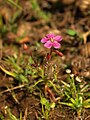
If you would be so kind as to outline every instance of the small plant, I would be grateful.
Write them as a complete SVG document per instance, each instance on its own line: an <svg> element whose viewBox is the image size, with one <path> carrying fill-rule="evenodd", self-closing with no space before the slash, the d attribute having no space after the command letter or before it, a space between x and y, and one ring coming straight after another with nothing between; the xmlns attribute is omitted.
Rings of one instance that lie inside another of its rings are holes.
<svg viewBox="0 0 90 120"><path fill-rule="evenodd" d="M77 112L78 119L79 118L80 118L82 114L83 110L83 109L88 108L90 108L90 98L86 98L85 93L88 91L89 85L85 85L82 87L80 87L80 84L76 84L75 81L74 77L70 77L70 73L68 76L68 79L67 79L69 83L67 83L63 81L60 81L64 84L64 88L63 86L64 90L63 91L65 96L63 97L65 97L64 100L59 102L60 104L69 106L70 107Z"/></svg>
<svg viewBox="0 0 90 120"><path fill-rule="evenodd" d="M39 113L41 117L42 118L46 120L50 119L49 118L50 110L54 108L55 107L55 103L53 103L55 102L51 103L45 98L41 96L41 101L40 99L41 107L41 112L39 112Z"/></svg>
<svg viewBox="0 0 90 120"><path fill-rule="evenodd" d="M25 72L16 62L14 57L10 57L6 58L4 62L9 63L7 64L13 65L11 66L15 69L13 71L9 71L4 68L0 65L0 69L8 75L13 77L17 80L22 83L28 83L28 80L26 76L25 77Z"/></svg>
<svg viewBox="0 0 90 120"><path fill-rule="evenodd" d="M63 54L58 50L61 46L60 41L61 43L62 37L60 36L56 36L53 34L49 34L45 36L47 37L42 38L41 41L48 50L50 52L48 52L43 60L44 64L42 65L34 61L33 57L31 56L28 57L27 63L24 63L23 54L21 58L20 56L19 63L17 61L17 56L8 57L3 60L4 63L9 66L10 64L11 68L12 69L8 70L2 65L0 65L0 69L8 75L12 77L16 80L21 83L26 83L27 87L27 89L34 93L35 92L34 89L39 90L39 95L42 94L43 94L44 97L41 97L41 100L40 100L42 112L40 115L45 119L48 120L49 116L49 115L51 108L54 108L57 101L57 100L61 98L59 97L56 98L53 92L54 90L57 94L58 95L60 95L60 89L58 89L57 84L55 84L57 81L57 72L55 70L55 65L50 66L49 63L50 65L51 59L53 54L52 54L53 52L60 56L60 58ZM52 75L54 77L49 77L48 73L49 71L49 67L51 67L52 70L53 68ZM17 103L19 102L16 97L14 92L12 92L12 96ZM16 119L11 113L9 110L8 112L14 120L15 119ZM22 65L24 66L22 69ZM41 91L44 90L44 92ZM49 100L47 99L48 97L49 99ZM53 91L52 90L53 88Z"/></svg>
<svg viewBox="0 0 90 120"><path fill-rule="evenodd" d="M59 49L61 46L60 42L62 41L62 37L58 35L56 37L55 35L51 33L52 34L47 34L43 39L42 37L41 42L44 43L44 47L45 47L51 50L49 51L51 52L47 53L46 58L46 62L43 67L44 69L44 76L46 76L47 76L47 78L45 77L44 82L45 80L45 93L48 92L51 97L55 103L55 101L56 101L54 96L51 90L49 89L48 84L48 83L54 86L52 87L57 91L55 86L51 80L47 80L48 76L48 74L46 71L48 71L48 67L52 56L52 54L54 51L57 55L62 56L63 54L58 50L56 49ZM54 78L56 76L53 71ZM54 66L51 66L51 70L53 67ZM45 74L46 72L47 74Z"/></svg>
<svg viewBox="0 0 90 120"><path fill-rule="evenodd" d="M47 53L46 57L45 55L44 64L41 66L37 66L36 69L37 70L36 75L38 76L38 80L35 82L36 83L29 88L33 88L39 84L41 84L41 88L43 88L44 85L44 92L46 96L48 94L50 99L54 102L58 101L57 100L57 97L56 99L51 89L50 88L52 85L52 89L53 88L55 92L59 94L60 92L61 91L57 90L57 86L58 85L54 84L54 80L58 81L57 80L57 77L54 66L52 65L53 66L48 65L50 64L50 61L52 56L52 52L55 52L57 55L62 56L63 54L58 50L56 49L59 49L61 47L60 43L62 39L62 37L57 35L56 37L54 34L47 34L43 39L42 37L41 42L45 44L43 45L50 50L49 53ZM52 78L48 76L48 72L50 72L49 69L50 66L52 70L53 68L53 74L52 72L53 76L53 80Z"/></svg>
<svg viewBox="0 0 90 120"><path fill-rule="evenodd" d="M50 100L51 98L53 102L56 102L57 100L54 95L52 91L51 91L49 87L51 87L52 86L57 93L60 93L58 89L57 91L57 86L58 85L54 84L54 80L58 81L57 80L57 77L54 66L51 66L49 64L51 59L52 53L53 52L54 52L60 56L64 55L56 49L59 48L60 48L60 43L62 39L61 36L57 36L59 35L55 36L54 34L47 34L49 35L45 35L47 36L43 38L42 37L41 42L44 43L44 46L49 49L50 49L50 50L49 54L48 52L44 59L44 61L43 59L44 63L43 65L39 65L34 63L28 66L28 70L27 67L25 71L28 71L24 73L28 73L29 71L29 75L30 73L32 79L35 81L34 84L29 87L31 89L32 89L39 85L39 88L42 88L40 89L44 88L44 91L45 95L48 94L50 98ZM48 76L49 68L50 66L51 68L52 70L53 68L53 79ZM34 79L37 78L37 80Z"/></svg>

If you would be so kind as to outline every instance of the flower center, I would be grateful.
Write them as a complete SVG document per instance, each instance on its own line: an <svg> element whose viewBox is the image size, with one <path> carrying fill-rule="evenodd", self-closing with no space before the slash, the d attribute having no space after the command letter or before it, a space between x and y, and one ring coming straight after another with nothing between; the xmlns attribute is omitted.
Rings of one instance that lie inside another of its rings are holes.
<svg viewBox="0 0 90 120"><path fill-rule="evenodd" d="M52 42L54 42L54 39L52 38L49 40Z"/></svg>

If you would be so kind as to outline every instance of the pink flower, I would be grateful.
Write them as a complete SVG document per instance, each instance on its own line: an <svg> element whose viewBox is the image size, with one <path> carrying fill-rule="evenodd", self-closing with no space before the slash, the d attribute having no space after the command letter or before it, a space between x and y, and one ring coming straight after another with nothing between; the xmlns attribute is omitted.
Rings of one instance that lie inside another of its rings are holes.
<svg viewBox="0 0 90 120"><path fill-rule="evenodd" d="M45 47L50 49L52 47L56 48L60 48L61 46L60 41L61 43L62 37L58 35L56 36L53 34L48 34L43 38L42 37L41 42L45 44L44 45Z"/></svg>

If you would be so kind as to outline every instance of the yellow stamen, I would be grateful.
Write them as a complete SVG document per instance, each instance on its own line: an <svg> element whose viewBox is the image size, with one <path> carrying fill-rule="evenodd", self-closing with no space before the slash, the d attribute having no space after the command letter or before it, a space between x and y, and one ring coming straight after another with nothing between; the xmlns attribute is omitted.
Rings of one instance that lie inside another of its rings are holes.
<svg viewBox="0 0 90 120"><path fill-rule="evenodd" d="M52 41L50 42L54 42L54 39L53 38L49 39Z"/></svg>

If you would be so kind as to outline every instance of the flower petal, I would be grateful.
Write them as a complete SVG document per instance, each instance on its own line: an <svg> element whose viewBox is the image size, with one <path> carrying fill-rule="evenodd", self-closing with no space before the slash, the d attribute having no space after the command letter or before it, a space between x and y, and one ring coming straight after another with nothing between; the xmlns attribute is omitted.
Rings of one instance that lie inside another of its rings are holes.
<svg viewBox="0 0 90 120"><path fill-rule="evenodd" d="M54 34L50 33L51 34L48 34L45 36L49 38L48 39L55 37L54 36Z"/></svg>
<svg viewBox="0 0 90 120"><path fill-rule="evenodd" d="M61 47L60 43L59 43L56 41L54 41L52 45L54 48L60 48Z"/></svg>
<svg viewBox="0 0 90 120"><path fill-rule="evenodd" d="M44 45L45 47L50 49L52 46L52 42L51 41L47 41Z"/></svg>
<svg viewBox="0 0 90 120"><path fill-rule="evenodd" d="M42 43L46 43L48 40L49 39L45 37L41 39L41 41Z"/></svg>
<svg viewBox="0 0 90 120"><path fill-rule="evenodd" d="M57 41L61 41L62 39L62 37L58 35L53 38L53 39Z"/></svg>

